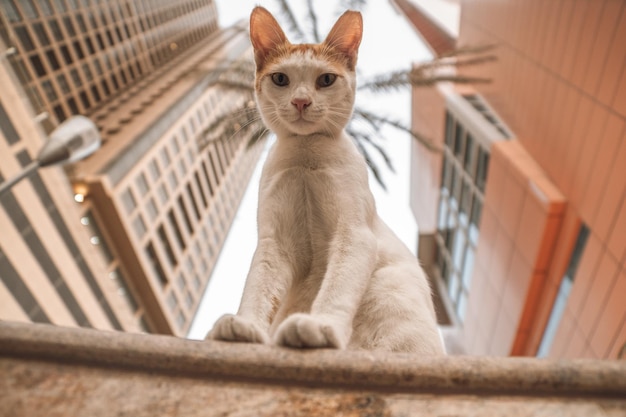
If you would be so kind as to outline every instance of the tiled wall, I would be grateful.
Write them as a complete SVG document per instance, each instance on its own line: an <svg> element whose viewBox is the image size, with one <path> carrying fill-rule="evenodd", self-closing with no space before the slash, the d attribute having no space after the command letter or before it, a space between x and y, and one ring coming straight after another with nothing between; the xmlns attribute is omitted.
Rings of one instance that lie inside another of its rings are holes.
<svg viewBox="0 0 626 417"><path fill-rule="evenodd" d="M565 208L565 199L517 140L495 142L491 148L490 169L480 227L480 236L464 331L464 341L469 353L505 356L519 351L525 345L535 321L536 300L547 284L557 236L560 231Z"/></svg>
<svg viewBox="0 0 626 417"><path fill-rule="evenodd" d="M626 2L619 0L565 0L555 1L529 0L485 1L467 0L462 3L460 45L495 44L498 61L493 65L469 69L494 80L491 84L476 86L513 130L523 146L546 173L548 178L564 196L568 205L556 244L549 276L557 285L562 275L581 221L589 227L590 233L574 282L571 294L551 351L550 356L615 358L626 340L626 227ZM523 217L530 208L524 208L519 201L519 193L515 187L504 186L501 200L492 214L499 219L502 228L490 244L506 258L508 246L522 243L497 237L506 229L507 219L516 215ZM536 318L534 328L529 330L527 343L517 346L516 353L533 354L546 322ZM546 320L553 298L540 292L536 308ZM488 182L511 181L500 179L496 168L490 171ZM483 223L488 228L490 214L484 213ZM525 268L510 270L510 279ZM495 344L490 350L499 350Z"/></svg>

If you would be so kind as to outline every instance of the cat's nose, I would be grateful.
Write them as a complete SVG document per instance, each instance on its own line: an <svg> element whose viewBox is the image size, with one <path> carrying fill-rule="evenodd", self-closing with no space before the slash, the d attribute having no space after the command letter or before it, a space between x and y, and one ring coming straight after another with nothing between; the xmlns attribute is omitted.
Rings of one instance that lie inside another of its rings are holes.
<svg viewBox="0 0 626 417"><path fill-rule="evenodd" d="M302 113L304 109L311 105L311 100L307 98L293 98L291 102L298 110L301 114Z"/></svg>

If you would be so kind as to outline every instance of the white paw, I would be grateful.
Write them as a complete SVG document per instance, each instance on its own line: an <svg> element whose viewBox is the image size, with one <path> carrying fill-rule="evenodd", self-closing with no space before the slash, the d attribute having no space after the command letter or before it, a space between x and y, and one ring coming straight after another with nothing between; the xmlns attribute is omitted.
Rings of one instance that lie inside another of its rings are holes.
<svg viewBox="0 0 626 417"><path fill-rule="evenodd" d="M266 332L262 330L259 326L248 320L236 315L227 314L218 319L213 328L208 334L206 338L209 339L239 342L270 344L270 339Z"/></svg>
<svg viewBox="0 0 626 417"><path fill-rule="evenodd" d="M341 349L345 348L346 343L342 340L334 325L317 317L301 313L297 313L290 316L278 327L275 338L275 343L284 346L300 348L334 348Z"/></svg>

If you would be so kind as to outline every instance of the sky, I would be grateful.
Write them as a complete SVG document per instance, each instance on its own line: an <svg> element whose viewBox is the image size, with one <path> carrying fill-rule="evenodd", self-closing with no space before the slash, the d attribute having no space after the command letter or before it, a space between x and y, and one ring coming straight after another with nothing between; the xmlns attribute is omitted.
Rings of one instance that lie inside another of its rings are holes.
<svg viewBox="0 0 626 417"><path fill-rule="evenodd" d="M262 164L268 147L255 170L227 238L188 335L192 339L203 339L218 318L224 314L237 312L247 273L256 245L256 213L258 186ZM392 70L410 67L412 63L430 60L430 54L403 16L396 12L388 0L369 0L363 10L364 32L359 52L358 70L362 78ZM379 215L396 233L415 254L418 228L409 206L410 136L389 127L382 131L384 138L381 143L393 161L395 174L385 168L383 161L378 161L387 187L385 192L370 176L370 186L375 197ZM356 100L364 107L375 112L409 123L410 119L410 93L408 89L404 92L374 96L358 92ZM280 23L284 23L275 1L231 0L216 0L221 27L226 27L242 19L247 19L254 5L262 5L272 12ZM323 38L336 19L337 2L316 2L320 33ZM291 0L290 4L298 16L304 15L304 0Z"/></svg>

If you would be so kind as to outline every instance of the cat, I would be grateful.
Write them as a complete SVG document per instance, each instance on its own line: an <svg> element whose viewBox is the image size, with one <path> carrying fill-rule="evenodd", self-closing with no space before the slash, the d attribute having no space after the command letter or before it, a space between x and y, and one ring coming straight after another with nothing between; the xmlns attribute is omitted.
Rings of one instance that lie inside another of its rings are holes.
<svg viewBox="0 0 626 417"><path fill-rule="evenodd" d="M344 128L351 117L355 96L355 67L362 34L362 18L359 12L347 11L337 21L322 44L291 44L271 13L260 6L251 11L250 34L256 65L255 87L257 104L264 122L277 136L264 165L260 182L258 210L258 245L251 264L238 313L223 315L206 337L210 339L271 344L297 348L326 348L413 352L426 355L444 354L428 283L418 261L377 215L374 199L369 189L366 163Z"/></svg>

